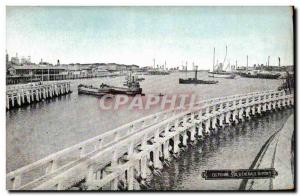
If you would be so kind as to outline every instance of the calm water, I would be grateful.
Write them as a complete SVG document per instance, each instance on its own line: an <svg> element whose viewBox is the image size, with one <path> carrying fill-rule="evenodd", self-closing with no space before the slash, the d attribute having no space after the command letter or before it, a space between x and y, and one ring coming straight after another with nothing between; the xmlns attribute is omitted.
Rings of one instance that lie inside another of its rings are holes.
<svg viewBox="0 0 300 196"><path fill-rule="evenodd" d="M293 113L293 109L289 109L280 112L267 115L261 118L258 118L253 121L246 122L235 127L228 127L203 142L199 142L196 146L190 146L187 151L183 152L181 156L177 161L173 161L170 167L162 169L162 176L151 178L149 182L151 185L151 189L158 190L238 190L241 182L241 180L206 180L200 176L203 171L211 169L248 169L263 145L270 136L275 132L281 129L289 116L289 115Z"/></svg>
<svg viewBox="0 0 300 196"><path fill-rule="evenodd" d="M11 171L40 159L50 154L58 151L100 134L134 120L158 111L160 108L154 108L150 110L135 112L126 108L121 109L117 111L104 111L99 106L99 98L91 96L77 94L77 86L79 83L99 85L103 82L108 84L122 86L125 77L118 77L116 78L102 78L83 80L75 80L71 81L71 85L73 93L68 95L45 101L20 108L14 109L6 112L7 142L7 172ZM192 93L197 94L200 99L205 99L209 98L271 89L275 89L281 84L281 80L266 80L242 78L238 78L233 80L225 79L219 79L219 84L209 85L178 85L178 77L186 77L186 73L174 73L168 76L144 76L146 80L140 83L145 94L154 93L173 94ZM197 76L202 79L208 79L207 73L201 73ZM206 162L203 158L203 165L209 165L213 162ZM188 77L193 75L193 73L188 73ZM237 145L231 149L241 147Z"/></svg>

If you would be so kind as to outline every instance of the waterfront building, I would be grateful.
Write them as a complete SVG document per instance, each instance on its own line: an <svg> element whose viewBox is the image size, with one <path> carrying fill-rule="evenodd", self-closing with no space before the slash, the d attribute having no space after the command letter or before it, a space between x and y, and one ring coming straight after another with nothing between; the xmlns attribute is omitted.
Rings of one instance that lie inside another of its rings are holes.
<svg viewBox="0 0 300 196"><path fill-rule="evenodd" d="M6 82L8 84L24 83L36 81L40 81L57 80L65 79L65 68L61 67L45 66L31 64L29 65L18 66L14 65L9 67L8 70L8 74Z"/></svg>

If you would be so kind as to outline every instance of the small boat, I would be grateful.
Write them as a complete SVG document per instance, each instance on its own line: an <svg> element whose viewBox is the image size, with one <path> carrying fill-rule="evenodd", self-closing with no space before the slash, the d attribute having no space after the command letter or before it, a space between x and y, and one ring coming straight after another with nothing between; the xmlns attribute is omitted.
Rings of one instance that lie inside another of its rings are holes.
<svg viewBox="0 0 300 196"><path fill-rule="evenodd" d="M227 56L227 47L226 45L226 50L225 54L224 61L223 63L219 63L217 62L216 66L215 63L215 49L214 47L213 62L213 71L209 71L208 74L209 77L217 78L234 79L236 76L236 74L232 72L232 69L230 68L230 71L225 71L228 67L231 67L229 61L227 68L226 67L224 71L223 69L223 66Z"/></svg>
<svg viewBox="0 0 300 196"><path fill-rule="evenodd" d="M182 79L180 77L179 82L181 84L214 84L218 83L218 81L208 80L199 80L194 78Z"/></svg>
<svg viewBox="0 0 300 196"><path fill-rule="evenodd" d="M120 87L112 86L102 83L99 87L95 87L91 85L84 85L82 84L78 85L78 93L81 94L87 94L92 95L101 96L109 94L110 95L123 94L133 96L139 94L143 95L142 94L142 88L140 87L139 82L136 81L134 76L128 75L126 83L127 87Z"/></svg>
<svg viewBox="0 0 300 196"><path fill-rule="evenodd" d="M133 96L138 94L142 94L142 88L138 87L127 87L129 88L121 87L112 86L102 83L99 88L89 85L84 85L82 84L78 85L78 93L81 94L88 94L92 95L101 96L109 94L111 95L122 94Z"/></svg>
<svg viewBox="0 0 300 196"><path fill-rule="evenodd" d="M197 70L198 66L195 66L196 70L195 68L195 77L193 78L189 78L185 79L179 78L179 84L214 84L218 83L218 81L206 80L198 80L197 77Z"/></svg>
<svg viewBox="0 0 300 196"><path fill-rule="evenodd" d="M222 73L218 72L207 72L209 73L208 77L218 78L233 79L236 77L236 74L235 74L231 72L226 72Z"/></svg>

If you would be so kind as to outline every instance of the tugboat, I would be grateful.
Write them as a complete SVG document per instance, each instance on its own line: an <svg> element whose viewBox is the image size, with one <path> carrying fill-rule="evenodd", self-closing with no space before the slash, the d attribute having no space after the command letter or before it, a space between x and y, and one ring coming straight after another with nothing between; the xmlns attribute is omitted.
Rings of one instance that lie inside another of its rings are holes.
<svg viewBox="0 0 300 196"><path fill-rule="evenodd" d="M210 80L206 81L207 80L198 80L197 77L197 70L198 66L195 66L196 70L195 68L195 76L194 78L190 78L186 79L179 78L179 84L214 84L218 83L218 81L214 81Z"/></svg>
<svg viewBox="0 0 300 196"><path fill-rule="evenodd" d="M131 72L126 76L126 80L123 85L126 86L132 85L131 86L135 84L140 84L137 82L142 81L146 79L142 77L140 79L137 75L133 75Z"/></svg>
<svg viewBox="0 0 300 196"><path fill-rule="evenodd" d="M85 94L92 95L101 96L109 94L111 95L122 94L133 96L138 94L142 94L142 89L140 86L138 80L137 82L134 76L127 78L126 85L128 87L120 87L112 86L102 83L98 88L91 85L84 85L82 84L78 85L78 93L81 94Z"/></svg>

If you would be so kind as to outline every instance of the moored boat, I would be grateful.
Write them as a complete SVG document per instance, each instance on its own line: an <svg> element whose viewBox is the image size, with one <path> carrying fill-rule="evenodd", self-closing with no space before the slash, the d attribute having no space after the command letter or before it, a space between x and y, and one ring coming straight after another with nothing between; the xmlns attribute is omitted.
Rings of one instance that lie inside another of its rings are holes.
<svg viewBox="0 0 300 196"><path fill-rule="evenodd" d="M195 66L196 70L195 68L195 77L193 78L189 78L185 79L179 78L179 84L214 84L218 83L218 81L208 80L201 80L197 79L197 66Z"/></svg>
<svg viewBox="0 0 300 196"><path fill-rule="evenodd" d="M281 75L282 74L269 72L265 71L264 72L260 71L262 72L256 71L248 71L246 72L241 72L238 74L242 77L252 78L269 79L278 79Z"/></svg>
<svg viewBox="0 0 300 196"><path fill-rule="evenodd" d="M78 93L81 94L87 94L92 95L101 96L109 94L114 95L119 94L123 94L133 96L133 95L142 94L142 89L140 86L138 81L136 81L136 76L130 74L126 79L126 83L124 85L126 84L127 87L122 87L112 86L102 83L99 87L95 87L91 85L84 85L82 84L78 85Z"/></svg>
<svg viewBox="0 0 300 196"><path fill-rule="evenodd" d="M199 80L194 78L190 78L186 79L179 78L179 83L182 84L214 84L218 83L218 81L208 80Z"/></svg>

